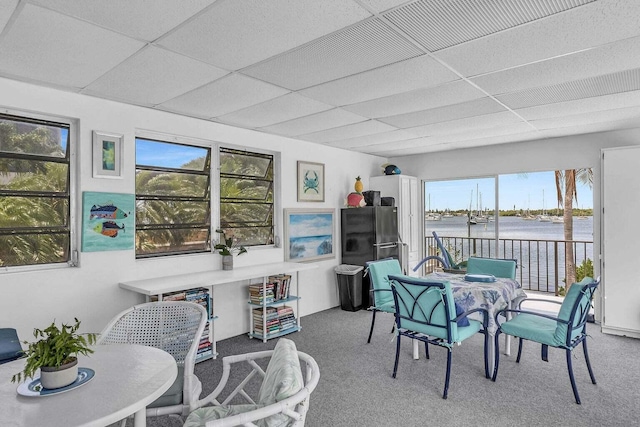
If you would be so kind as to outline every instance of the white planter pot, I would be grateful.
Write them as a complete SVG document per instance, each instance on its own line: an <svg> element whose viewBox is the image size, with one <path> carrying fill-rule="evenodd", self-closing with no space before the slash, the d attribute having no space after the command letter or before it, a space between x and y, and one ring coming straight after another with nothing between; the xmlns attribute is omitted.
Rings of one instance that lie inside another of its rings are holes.
<svg viewBox="0 0 640 427"><path fill-rule="evenodd" d="M55 367L41 367L40 378L42 386L47 389L54 389L64 387L75 382L78 376L77 358L72 361L57 368Z"/></svg>
<svg viewBox="0 0 640 427"><path fill-rule="evenodd" d="M223 255L222 258L222 269L225 270L233 270L233 256L231 255Z"/></svg>

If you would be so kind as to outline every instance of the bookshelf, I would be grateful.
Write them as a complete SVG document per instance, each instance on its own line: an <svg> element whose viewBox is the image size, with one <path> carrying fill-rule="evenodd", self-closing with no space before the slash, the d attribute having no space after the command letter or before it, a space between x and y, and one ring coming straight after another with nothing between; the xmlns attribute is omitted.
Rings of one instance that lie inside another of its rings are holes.
<svg viewBox="0 0 640 427"><path fill-rule="evenodd" d="M262 282L265 286L270 276L291 275L290 287L296 287L290 290L297 296L290 295L285 298L272 302L270 306L295 306L295 328L290 328L279 335L268 335L268 339L294 332L300 329L300 323L298 307L299 295L299 272L317 268L316 264L285 262L277 262L275 263L238 267L231 270L211 270L177 275L148 278L120 282L118 287L144 295L149 302L153 298L160 300L169 295L196 289L207 289L209 297L209 304L208 308L210 317L208 334L210 345L211 355L202 357L199 361L217 357L215 333L215 312L214 308L216 300L215 290L216 286L231 283L241 283L262 278ZM252 309L261 308L261 305L250 304L249 312L252 316ZM250 336L254 337L253 318L251 318L250 327ZM266 338L260 335L256 336L266 342Z"/></svg>
<svg viewBox="0 0 640 427"><path fill-rule="evenodd" d="M299 297L290 293L292 276L287 274L280 274L269 276L264 278L262 283L249 285L249 299L248 303L250 307L249 317L250 325L249 337L261 339L265 342L270 339L289 334L300 330L299 320L296 316ZM297 306L295 311L292 306L293 302Z"/></svg>

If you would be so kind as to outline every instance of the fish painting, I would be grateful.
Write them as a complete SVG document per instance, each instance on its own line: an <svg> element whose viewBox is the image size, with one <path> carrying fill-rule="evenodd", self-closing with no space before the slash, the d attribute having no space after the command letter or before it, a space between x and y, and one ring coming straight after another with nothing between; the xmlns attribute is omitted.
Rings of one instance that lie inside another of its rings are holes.
<svg viewBox="0 0 640 427"><path fill-rule="evenodd" d="M122 210L112 204L100 205L102 206L93 205L90 211L89 219L91 220L95 218L114 219L122 219L128 217L128 214Z"/></svg>
<svg viewBox="0 0 640 427"><path fill-rule="evenodd" d="M124 223L120 226L114 221L105 221L100 224L96 225L93 229L95 232L103 235L108 237L115 238L118 234L118 230L123 230L123 233L125 228Z"/></svg>

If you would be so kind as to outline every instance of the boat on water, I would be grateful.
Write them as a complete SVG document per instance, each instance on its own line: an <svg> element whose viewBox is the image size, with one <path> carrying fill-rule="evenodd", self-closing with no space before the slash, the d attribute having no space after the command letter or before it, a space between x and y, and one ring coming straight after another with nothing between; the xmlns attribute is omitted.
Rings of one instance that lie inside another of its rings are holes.
<svg viewBox="0 0 640 427"><path fill-rule="evenodd" d="M538 216L538 221L543 222L551 222L552 220L550 216L545 214L542 214Z"/></svg>
<svg viewBox="0 0 640 427"><path fill-rule="evenodd" d="M441 219L441 215L436 213L429 212L425 215L425 219L428 221L440 221Z"/></svg>
<svg viewBox="0 0 640 427"><path fill-rule="evenodd" d="M554 223L564 223L564 218L560 216L554 216L552 217L551 218L551 222Z"/></svg>

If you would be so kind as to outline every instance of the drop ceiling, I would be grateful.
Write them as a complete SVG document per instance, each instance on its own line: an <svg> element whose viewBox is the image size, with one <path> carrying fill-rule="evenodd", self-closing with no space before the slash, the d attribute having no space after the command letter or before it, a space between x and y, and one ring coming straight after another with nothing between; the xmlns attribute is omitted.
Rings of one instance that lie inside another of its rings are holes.
<svg viewBox="0 0 640 427"><path fill-rule="evenodd" d="M282 136L387 157L640 127L640 1L632 0L196 0L131 1L127 0L3 0L0 4L0 77L8 78Z"/></svg>

